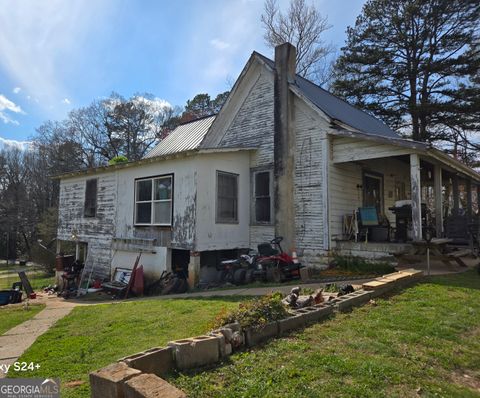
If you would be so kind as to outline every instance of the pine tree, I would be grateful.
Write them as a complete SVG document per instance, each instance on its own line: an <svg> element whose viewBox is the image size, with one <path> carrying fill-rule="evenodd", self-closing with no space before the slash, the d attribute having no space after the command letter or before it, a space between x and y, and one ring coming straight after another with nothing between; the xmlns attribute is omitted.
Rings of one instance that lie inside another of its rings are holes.
<svg viewBox="0 0 480 398"><path fill-rule="evenodd" d="M479 47L473 44L478 42L480 7L478 0L368 0L354 26L348 28L346 44L335 66L335 79L331 89L338 95L379 117L402 134L415 140L432 142L440 141L457 142L460 132L465 135L479 129L479 86L475 79L480 68Z"/></svg>

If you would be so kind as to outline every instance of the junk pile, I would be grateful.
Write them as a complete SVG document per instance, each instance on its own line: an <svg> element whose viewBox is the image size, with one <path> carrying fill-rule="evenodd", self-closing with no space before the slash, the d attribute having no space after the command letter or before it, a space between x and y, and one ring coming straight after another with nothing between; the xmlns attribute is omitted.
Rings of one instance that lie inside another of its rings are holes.
<svg viewBox="0 0 480 398"><path fill-rule="evenodd" d="M77 295L82 273L84 269L84 263L79 260L74 260L73 256L65 256L65 259L63 263L63 272L61 275L62 280L61 289L57 289L57 295L67 299L73 296Z"/></svg>
<svg viewBox="0 0 480 398"><path fill-rule="evenodd" d="M144 267L140 263L142 253L139 253L132 268L115 267L111 281L94 281L93 286L88 286L86 293L101 292L105 293L114 299L125 299L133 295L137 297L145 295L162 295L178 293L185 293L188 289L188 284L185 276L183 272L173 272L163 271L159 279L147 285L145 283ZM91 285L88 281L86 285Z"/></svg>
<svg viewBox="0 0 480 398"><path fill-rule="evenodd" d="M50 296L50 295L54 295L57 294L60 289L61 288L57 285L55 284L53 285L49 285L43 289L43 292Z"/></svg>
<svg viewBox="0 0 480 398"><path fill-rule="evenodd" d="M303 290L299 287L292 288L290 292L282 301L284 305L290 308L297 309L303 308L322 303L331 301L338 297L354 292L355 290L351 284L338 286L334 284L327 284L325 288L315 290L312 294L301 294Z"/></svg>
<svg viewBox="0 0 480 398"><path fill-rule="evenodd" d="M178 273L174 273L166 271L163 271L159 279L148 286L147 290L149 295L163 295L183 293L187 292L188 288L188 283L186 279L183 275L178 275Z"/></svg>
<svg viewBox="0 0 480 398"><path fill-rule="evenodd" d="M22 290L17 288L18 289L14 289L12 285L12 289L5 290L1 290L0 293L0 306L19 303L22 301Z"/></svg>
<svg viewBox="0 0 480 398"><path fill-rule="evenodd" d="M282 301L283 305L293 308L302 308L311 306L315 304L321 304L324 300L323 294L323 289L317 289L313 295L300 295L301 291L300 287L295 287L291 289L291 291Z"/></svg>
<svg viewBox="0 0 480 398"><path fill-rule="evenodd" d="M25 289L25 292L28 298L35 299L36 295L29 281L27 276L24 271L19 271L18 275L21 281L12 283L12 288L7 290L0 290L0 306L4 305L20 303L22 301L23 293L23 289Z"/></svg>

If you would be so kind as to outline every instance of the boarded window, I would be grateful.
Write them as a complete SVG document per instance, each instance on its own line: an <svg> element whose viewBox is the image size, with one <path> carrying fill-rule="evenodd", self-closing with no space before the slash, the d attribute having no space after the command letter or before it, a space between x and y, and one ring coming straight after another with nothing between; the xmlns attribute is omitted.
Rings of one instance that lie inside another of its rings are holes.
<svg viewBox="0 0 480 398"><path fill-rule="evenodd" d="M254 175L254 189L255 211L255 222L260 223L271 223L271 180L269 171L263 171L261 172L256 172Z"/></svg>
<svg viewBox="0 0 480 398"><path fill-rule="evenodd" d="M164 176L138 180L136 182L135 205L135 223L138 225L151 225L170 226L172 217L172 176Z"/></svg>
<svg viewBox="0 0 480 398"><path fill-rule="evenodd" d="M216 218L218 223L234 223L238 222L238 175L224 172L217 171L217 201Z"/></svg>
<svg viewBox="0 0 480 398"><path fill-rule="evenodd" d="M84 208L84 217L95 217L97 208L97 179L90 179L86 181L85 195Z"/></svg>

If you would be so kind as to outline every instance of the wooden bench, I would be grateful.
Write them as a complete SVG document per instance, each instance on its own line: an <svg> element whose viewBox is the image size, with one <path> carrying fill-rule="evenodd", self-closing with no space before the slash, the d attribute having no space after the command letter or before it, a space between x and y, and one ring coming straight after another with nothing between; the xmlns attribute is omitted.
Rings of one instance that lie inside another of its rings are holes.
<svg viewBox="0 0 480 398"><path fill-rule="evenodd" d="M413 248L412 252L408 254L403 254L396 256L401 264L408 263L416 263L425 261L427 248L430 248L430 260L435 261L439 261L450 267L452 263L457 264L462 267L467 267L467 264L462 259L462 258L473 254L470 249L464 249L448 252L447 245L453 241L447 238L439 238L437 239L433 239L429 244L425 241L418 241L412 242Z"/></svg>
<svg viewBox="0 0 480 398"><path fill-rule="evenodd" d="M464 249L462 250L454 251L446 255L449 259L453 260L459 265L463 267L467 267L467 265L462 259L462 257L471 256L473 252L469 249Z"/></svg>

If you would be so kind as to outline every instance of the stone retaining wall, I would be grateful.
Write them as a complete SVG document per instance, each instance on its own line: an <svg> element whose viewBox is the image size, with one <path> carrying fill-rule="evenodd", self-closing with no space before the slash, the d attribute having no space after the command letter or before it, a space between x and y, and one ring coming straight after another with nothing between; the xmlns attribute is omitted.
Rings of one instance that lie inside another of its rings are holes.
<svg viewBox="0 0 480 398"><path fill-rule="evenodd" d="M117 363L108 366L90 374L91 396L95 398L151 398L155 397L176 398L187 397L184 393L161 378L172 370L183 370L213 364L230 355L233 351L248 347L253 347L275 337L281 336L292 331L320 321L330 316L336 311L343 312L366 303L372 298L385 294L396 288L402 288L418 281L423 275L422 271L410 269L383 276L364 284L361 289L327 302L296 310L288 318L269 323L260 329L250 328L243 330L238 323L229 324L206 335L168 342L167 347L155 348L120 359Z"/></svg>

